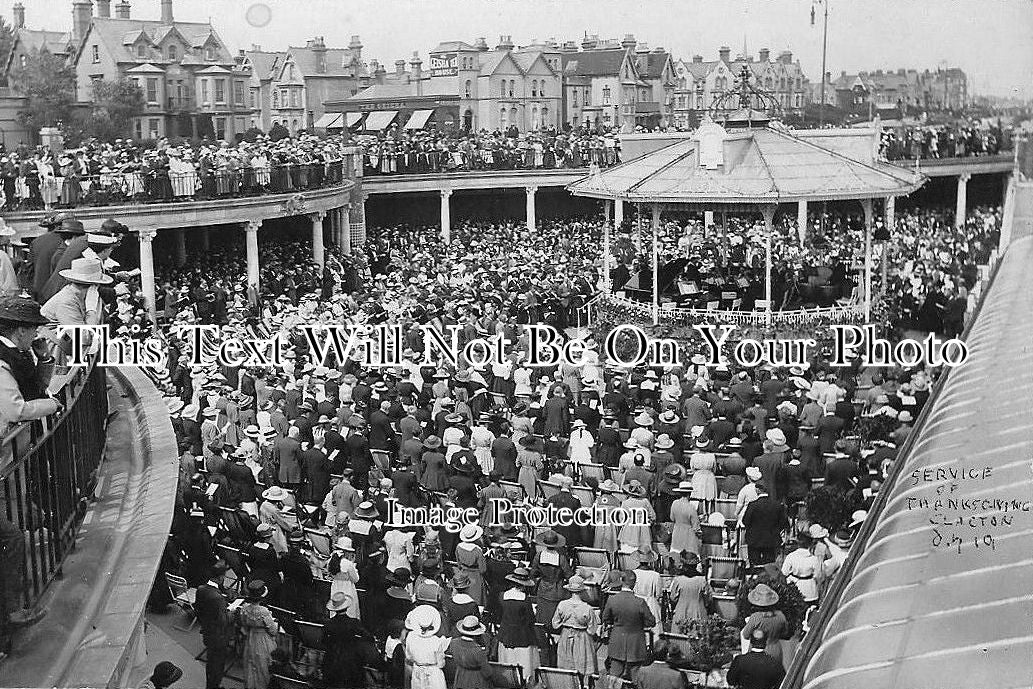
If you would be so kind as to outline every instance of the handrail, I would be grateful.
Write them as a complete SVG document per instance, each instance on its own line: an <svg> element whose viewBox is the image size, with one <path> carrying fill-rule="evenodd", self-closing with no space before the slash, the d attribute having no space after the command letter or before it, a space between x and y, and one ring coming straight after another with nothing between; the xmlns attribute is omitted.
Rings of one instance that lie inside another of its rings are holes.
<svg viewBox="0 0 1033 689"><path fill-rule="evenodd" d="M790 667L781 685L781 689L800 689L803 685L809 661L820 646L825 630L836 611L853 572L875 529L878 520L889 498L890 488L895 485L905 464L903 460L912 450L928 417L954 369L947 367L934 386L930 395L902 446L898 449L897 458L858 533L846 559L838 571L806 635L797 650ZM972 316L968 321L962 339L966 342L984 304L1002 262L1003 254L992 267L987 287L981 291L980 299Z"/></svg>
<svg viewBox="0 0 1033 689"><path fill-rule="evenodd" d="M38 198L32 199L34 207L26 207L27 198L8 208L8 212L26 212L48 210L54 207L69 208L97 207L154 203L173 203L280 194L335 187L349 179L350 162L347 158L323 163L310 163L189 172L143 171L112 172L68 178L64 177L48 177L41 180ZM70 179L78 184L78 189L65 189Z"/></svg>
<svg viewBox="0 0 1033 689"><path fill-rule="evenodd" d="M711 309L680 308L668 309L661 308L659 312L660 318L673 318L691 316L698 316L712 321L761 324L766 322L768 315L766 311L746 311ZM772 311L770 315L772 323L805 323L813 319L842 318L860 317L863 313L863 305L852 304L844 306L818 307L814 309L803 309ZM604 302L609 302L630 310L644 317L652 315L651 305L610 294L600 299Z"/></svg>
<svg viewBox="0 0 1033 689"><path fill-rule="evenodd" d="M19 425L6 435L0 450L3 460L0 471L0 518L6 519L14 529L24 534L24 561L19 563L14 555L4 563L5 567L21 568L23 572L23 602L28 607L34 606L48 586L59 573L64 559L72 547L94 487L95 477L103 455L107 412L107 394L105 369L92 361L89 365L77 368L58 395L64 398L65 409L60 415Z"/></svg>

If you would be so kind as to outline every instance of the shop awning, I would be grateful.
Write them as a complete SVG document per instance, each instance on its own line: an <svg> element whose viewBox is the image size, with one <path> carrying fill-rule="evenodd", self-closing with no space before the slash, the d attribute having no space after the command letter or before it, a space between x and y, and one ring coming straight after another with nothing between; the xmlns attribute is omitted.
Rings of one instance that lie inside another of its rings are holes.
<svg viewBox="0 0 1033 689"><path fill-rule="evenodd" d="M397 115L397 110L390 110L388 111L374 111L370 112L366 119L365 125L365 129L371 131L380 131L387 128Z"/></svg>
<svg viewBox="0 0 1033 689"><path fill-rule="evenodd" d="M433 114L433 110L415 110L403 129L412 130L421 129L425 127L428 121Z"/></svg>
<svg viewBox="0 0 1033 689"><path fill-rule="evenodd" d="M353 127L359 123L363 119L364 113L358 112L349 112L345 113L346 117L346 126L349 128Z"/></svg>
<svg viewBox="0 0 1033 689"><path fill-rule="evenodd" d="M342 127L343 113L324 113L314 124L314 128L321 129L340 128Z"/></svg>

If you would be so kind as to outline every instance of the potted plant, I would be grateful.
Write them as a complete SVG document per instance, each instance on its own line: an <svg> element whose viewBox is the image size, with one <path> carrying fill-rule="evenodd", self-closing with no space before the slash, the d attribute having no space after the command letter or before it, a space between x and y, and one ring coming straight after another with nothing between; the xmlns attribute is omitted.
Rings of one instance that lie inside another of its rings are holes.
<svg viewBox="0 0 1033 689"><path fill-rule="evenodd" d="M706 618L690 620L679 625L680 632L687 636L691 652L691 661L693 668L704 674L704 687L720 687L727 686L725 679L726 668L740 648L739 631L734 625L716 613Z"/></svg>

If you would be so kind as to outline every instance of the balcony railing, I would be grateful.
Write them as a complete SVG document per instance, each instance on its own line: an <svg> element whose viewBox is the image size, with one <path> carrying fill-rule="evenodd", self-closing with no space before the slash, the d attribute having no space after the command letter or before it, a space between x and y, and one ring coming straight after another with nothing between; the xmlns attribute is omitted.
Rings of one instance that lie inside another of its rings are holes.
<svg viewBox="0 0 1033 689"><path fill-rule="evenodd" d="M94 488L98 469L104 452L108 401L104 368L92 365L74 368L63 388L54 396L63 401L66 409L61 415L17 426L4 437L0 449L0 498L3 502L1 516L11 524L5 531L19 531L24 537L24 550L7 548L3 566L14 568L20 566L12 552L23 552L24 605L33 607L46 588L60 571L63 561L73 545Z"/></svg>
<svg viewBox="0 0 1033 689"><path fill-rule="evenodd" d="M22 211L58 208L92 207L146 203L169 203L284 194L337 186L345 181L346 161L335 161L330 163L289 165L180 173L160 171L156 172L121 172L76 178L72 190L66 189L67 178L53 178L54 182L32 190L26 199L8 199L3 211Z"/></svg>
<svg viewBox="0 0 1033 689"><path fill-rule="evenodd" d="M608 167L621 162L617 148L590 148L576 155L547 155L535 149L455 151L438 151L403 153L363 153L364 175L423 174L481 171L509 171L522 170L535 171L555 169L585 169L594 164L600 167Z"/></svg>

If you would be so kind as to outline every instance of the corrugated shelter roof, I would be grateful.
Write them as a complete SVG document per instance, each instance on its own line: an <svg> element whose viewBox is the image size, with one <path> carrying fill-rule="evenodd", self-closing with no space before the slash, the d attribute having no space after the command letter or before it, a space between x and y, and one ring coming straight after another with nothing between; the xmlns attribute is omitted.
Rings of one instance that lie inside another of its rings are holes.
<svg viewBox="0 0 1033 689"><path fill-rule="evenodd" d="M923 184L924 176L883 163L865 163L851 159L774 127L728 131L722 144L723 163L712 170L701 166L698 139L679 141L634 160L594 174L567 187L574 195L662 203L772 203L805 200L859 199L909 194Z"/></svg>

